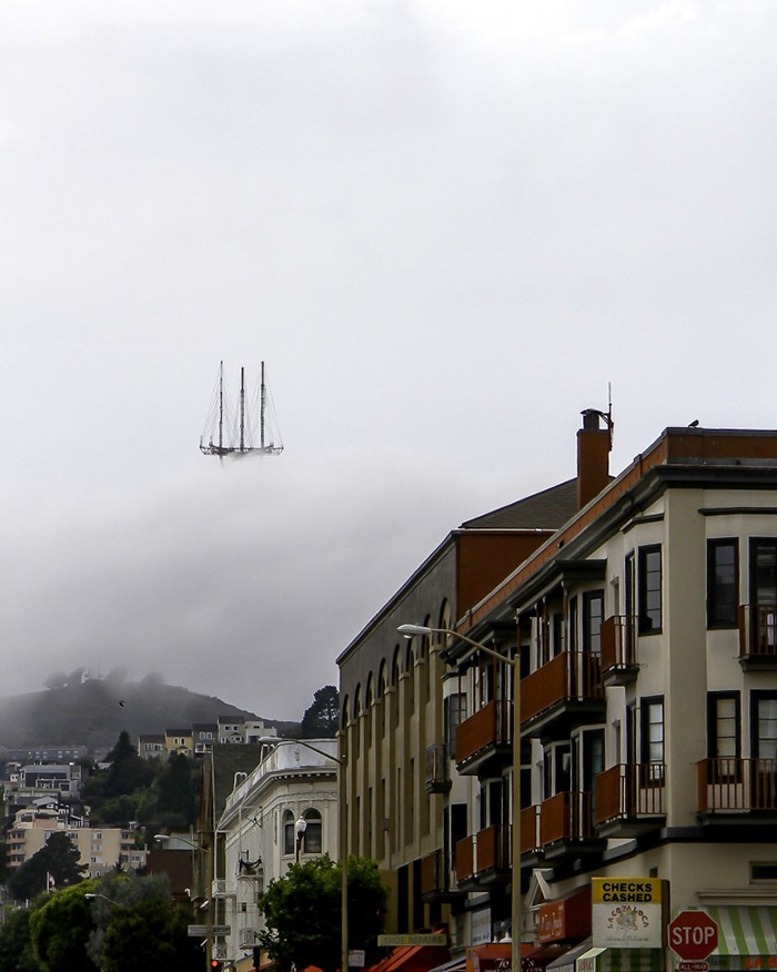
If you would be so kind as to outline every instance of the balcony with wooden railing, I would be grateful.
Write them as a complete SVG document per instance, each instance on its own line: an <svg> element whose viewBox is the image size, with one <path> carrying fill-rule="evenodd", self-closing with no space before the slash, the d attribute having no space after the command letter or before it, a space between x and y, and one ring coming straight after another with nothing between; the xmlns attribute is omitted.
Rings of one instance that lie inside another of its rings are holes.
<svg viewBox="0 0 777 972"><path fill-rule="evenodd" d="M475 836L471 834L456 842L455 847L455 853L456 875L458 885L463 886L472 882L475 877Z"/></svg>
<svg viewBox="0 0 777 972"><path fill-rule="evenodd" d="M459 897L461 893L451 889L450 874L446 862L445 852L441 849L437 849L421 859L421 896L424 901L449 901Z"/></svg>
<svg viewBox="0 0 777 972"><path fill-rule="evenodd" d="M542 850L540 835L540 804L522 808L520 816L520 827L521 855L535 858L541 856Z"/></svg>
<svg viewBox="0 0 777 972"><path fill-rule="evenodd" d="M486 874L493 874L509 869L511 860L510 839L511 828L507 825L493 825L478 832L476 836L476 872L482 880Z"/></svg>
<svg viewBox="0 0 777 972"><path fill-rule="evenodd" d="M632 837L663 826L666 816L666 769L664 763L642 763L638 764L618 764L597 775L595 782L594 818L597 835L605 837Z"/></svg>
<svg viewBox="0 0 777 972"><path fill-rule="evenodd" d="M427 793L447 793L451 788L452 784L449 771L449 762L447 756L447 747L442 743L438 743L428 746L425 754L425 789Z"/></svg>
<svg viewBox="0 0 777 972"><path fill-rule="evenodd" d="M777 759L721 757L704 759L697 763L698 810L703 822L730 823L739 826L745 823L769 821L772 825L777 817Z"/></svg>
<svg viewBox="0 0 777 972"><path fill-rule="evenodd" d="M545 858L557 858L571 854L576 856L601 852L607 842L596 836L593 824L593 794L586 791L571 791L559 793L543 801L540 807L540 841Z"/></svg>
<svg viewBox="0 0 777 972"><path fill-rule="evenodd" d="M455 850L456 856L456 875L459 888L471 890L493 882L509 872L511 857L511 828L507 825L492 825L457 842Z"/></svg>
<svg viewBox="0 0 777 972"><path fill-rule="evenodd" d="M512 702L504 700L493 700L479 709L471 716L460 723L456 730L456 767L460 774L472 774L483 770L491 759L510 758L512 741Z"/></svg>
<svg viewBox="0 0 777 972"><path fill-rule="evenodd" d="M739 606L739 660L744 670L777 670L777 605L749 604Z"/></svg>
<svg viewBox="0 0 777 972"><path fill-rule="evenodd" d="M562 652L545 665L521 680L521 730L533 733L541 729L546 730L551 723L558 722L558 730L562 731L589 719L599 722L604 712L604 692L601 676L600 655L590 652Z"/></svg>
<svg viewBox="0 0 777 972"><path fill-rule="evenodd" d="M602 678L605 685L625 685L635 680L638 672L636 652L637 645L636 630L636 620L633 616L615 615L603 620L600 630L601 650L601 668Z"/></svg>

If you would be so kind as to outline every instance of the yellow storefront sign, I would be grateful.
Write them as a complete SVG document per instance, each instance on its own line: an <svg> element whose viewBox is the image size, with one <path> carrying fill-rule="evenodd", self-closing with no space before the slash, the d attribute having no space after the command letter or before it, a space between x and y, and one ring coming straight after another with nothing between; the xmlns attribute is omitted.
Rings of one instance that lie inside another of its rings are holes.
<svg viewBox="0 0 777 972"><path fill-rule="evenodd" d="M663 945L666 911L668 900L668 883L663 879L625 876L610 876L606 877L591 877L592 919L592 943L594 947L614 949L660 949Z"/></svg>
<svg viewBox="0 0 777 972"><path fill-rule="evenodd" d="M612 878L603 878L593 877L591 881L592 893L592 904L606 904L612 902L630 902L660 904L663 900L665 882L661 879L629 878L616 877Z"/></svg>

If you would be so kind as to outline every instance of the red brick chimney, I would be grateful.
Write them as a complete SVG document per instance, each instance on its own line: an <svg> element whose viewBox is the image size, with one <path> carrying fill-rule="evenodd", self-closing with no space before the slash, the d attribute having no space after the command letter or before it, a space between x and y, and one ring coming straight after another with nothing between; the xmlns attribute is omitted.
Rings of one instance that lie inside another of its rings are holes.
<svg viewBox="0 0 777 972"><path fill-rule="evenodd" d="M610 481L609 470L609 454L611 447L612 420L610 416L595 409L587 409L582 412L583 418L583 426L577 433L577 502L579 510L593 499ZM604 420L605 428L600 428L600 419Z"/></svg>

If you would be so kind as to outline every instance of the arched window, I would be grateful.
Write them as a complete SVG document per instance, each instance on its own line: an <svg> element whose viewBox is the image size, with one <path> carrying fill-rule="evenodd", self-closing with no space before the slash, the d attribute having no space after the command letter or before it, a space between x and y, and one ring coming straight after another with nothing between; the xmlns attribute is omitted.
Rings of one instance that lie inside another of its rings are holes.
<svg viewBox="0 0 777 972"><path fill-rule="evenodd" d="M304 834L302 848L302 852L306 854L321 854L323 849L322 846L322 819L321 814L317 809L309 808L301 815L307 824Z"/></svg>
<svg viewBox="0 0 777 972"><path fill-rule="evenodd" d="M282 818L283 838L283 851L284 855L295 855L295 820L294 815L291 810L285 810Z"/></svg>

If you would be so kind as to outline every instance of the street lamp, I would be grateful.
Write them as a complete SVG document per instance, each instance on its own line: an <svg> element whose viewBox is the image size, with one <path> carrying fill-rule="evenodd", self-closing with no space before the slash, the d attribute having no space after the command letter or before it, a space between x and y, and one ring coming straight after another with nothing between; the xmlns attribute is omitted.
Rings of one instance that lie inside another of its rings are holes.
<svg viewBox="0 0 777 972"><path fill-rule="evenodd" d="M511 668L513 673L513 711L512 744L513 771L512 780L512 797L513 817L511 835L512 879L511 910L511 960L512 972L521 972L522 909L520 856L521 852L520 827L521 800L520 783L521 751L520 726L521 721L520 708L520 653L510 658L479 642L455 630L412 624L404 624L397 628L398 632L409 638L416 635L427 636L434 634L441 634L467 643Z"/></svg>
<svg viewBox="0 0 777 972"><path fill-rule="evenodd" d="M307 821L300 815L295 824L295 862L299 863L301 848L307 826Z"/></svg>
<svg viewBox="0 0 777 972"><path fill-rule="evenodd" d="M116 901L103 893L95 892L84 893L84 898L88 900L101 899L116 907L122 909L129 910L129 906L123 903Z"/></svg>

